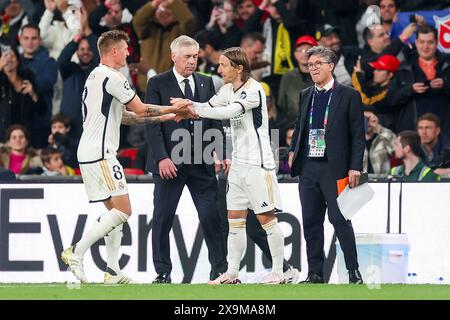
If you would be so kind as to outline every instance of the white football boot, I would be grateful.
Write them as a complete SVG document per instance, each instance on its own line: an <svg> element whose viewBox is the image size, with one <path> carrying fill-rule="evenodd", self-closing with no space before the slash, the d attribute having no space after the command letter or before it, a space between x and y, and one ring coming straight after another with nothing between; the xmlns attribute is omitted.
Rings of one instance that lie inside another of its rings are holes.
<svg viewBox="0 0 450 320"><path fill-rule="evenodd" d="M61 255L61 258L64 263L69 266L69 268L76 278L82 283L88 283L88 281L84 273L83 264L83 258L79 257L74 254L74 246L70 246L70 247L64 250Z"/></svg>
<svg viewBox="0 0 450 320"><path fill-rule="evenodd" d="M286 280L283 274L279 274L274 272L271 272L265 276L260 283L263 284L271 285L276 284L285 284L286 282Z"/></svg>
<svg viewBox="0 0 450 320"><path fill-rule="evenodd" d="M126 284L140 284L129 277L120 272L118 273L114 272L112 269L108 268L104 275L104 283L105 285Z"/></svg>
<svg viewBox="0 0 450 320"><path fill-rule="evenodd" d="M212 285L229 284L240 284L241 282L238 278L238 277L227 273L223 273L215 279L208 282L208 284Z"/></svg>
<svg viewBox="0 0 450 320"><path fill-rule="evenodd" d="M299 271L291 266L289 266L289 269L284 272L284 276L286 281L286 283L297 284L299 279Z"/></svg>

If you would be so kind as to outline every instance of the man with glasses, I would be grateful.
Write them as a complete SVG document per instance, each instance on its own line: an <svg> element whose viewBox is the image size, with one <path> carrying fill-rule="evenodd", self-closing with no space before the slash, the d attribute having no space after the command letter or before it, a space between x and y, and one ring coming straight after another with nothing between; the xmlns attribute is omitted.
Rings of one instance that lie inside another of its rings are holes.
<svg viewBox="0 0 450 320"><path fill-rule="evenodd" d="M305 35L298 38L294 50L294 56L297 62L297 68L284 74L281 79L278 97L278 106L287 116L288 125L294 124L297 117L299 102L299 90L302 90L312 85L313 83L307 66L308 58L306 54L307 50L314 46L317 46L317 41L311 36Z"/></svg>
<svg viewBox="0 0 450 320"><path fill-rule="evenodd" d="M304 283L323 283L328 280L324 275L324 232L323 225L326 211L328 207L328 217L335 230L338 239L343 251L346 265L349 272L349 283L362 284L363 280L358 269L358 264L354 232L350 221L345 219L337 206L337 181L348 178L350 187L357 187L362 169L365 142L363 109L360 95L356 90L340 84L333 79L333 71L337 62L337 58L333 51L322 46L310 48L307 52L308 60L307 65L315 85L303 90L300 95L300 103L298 117L291 145L289 157L292 177L299 176L299 192L302 209L302 214L307 251L308 267L308 276Z"/></svg>

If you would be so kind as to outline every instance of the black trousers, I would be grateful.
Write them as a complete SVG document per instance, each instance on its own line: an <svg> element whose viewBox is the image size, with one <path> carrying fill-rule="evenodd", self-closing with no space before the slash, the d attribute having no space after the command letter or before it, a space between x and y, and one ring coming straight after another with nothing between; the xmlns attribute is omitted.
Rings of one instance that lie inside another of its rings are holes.
<svg viewBox="0 0 450 320"><path fill-rule="evenodd" d="M266 257L272 262L272 258L270 250L267 239L267 233L262 227L255 214L252 210L248 210L248 213L246 221L246 231L248 236L261 250ZM229 229L227 215L226 195L227 189L227 181L226 176L220 175L218 181L218 206L221 219L222 235L226 244L228 236ZM287 271L290 265L284 258L283 265L283 272Z"/></svg>
<svg viewBox="0 0 450 320"><path fill-rule="evenodd" d="M171 272L172 268L170 257L170 248L169 233L172 227L175 214L184 186L188 187L198 214L199 219L208 251L208 258L211 265L210 279L214 278L220 273L227 271L226 250L226 243L223 238L221 232L220 219L217 206L217 180L215 176L210 176L203 165L185 165L177 172L178 176L174 179L163 179L158 175L154 174L154 181L155 185L154 194L153 228L152 235L153 262L155 270L158 274Z"/></svg>
<svg viewBox="0 0 450 320"><path fill-rule="evenodd" d="M307 159L302 160L299 183L299 191L303 217L304 236L306 241L308 268L310 274L315 273L323 276L324 252L324 230L323 226L326 210L328 207L328 219L334 228L343 252L347 269L352 270L358 269L357 255L354 232L352 226L351 221L345 219L338 208L337 201L337 184L334 178L327 160Z"/></svg>

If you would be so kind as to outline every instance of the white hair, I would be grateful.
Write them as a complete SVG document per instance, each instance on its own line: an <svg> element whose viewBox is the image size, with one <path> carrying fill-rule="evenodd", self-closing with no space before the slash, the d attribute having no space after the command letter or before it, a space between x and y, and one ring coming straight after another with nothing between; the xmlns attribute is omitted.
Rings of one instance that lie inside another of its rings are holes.
<svg viewBox="0 0 450 320"><path fill-rule="evenodd" d="M185 35L181 35L172 41L170 48L172 53L177 53L180 49L182 47L196 46L196 50L199 50L199 44L197 41L190 37Z"/></svg>

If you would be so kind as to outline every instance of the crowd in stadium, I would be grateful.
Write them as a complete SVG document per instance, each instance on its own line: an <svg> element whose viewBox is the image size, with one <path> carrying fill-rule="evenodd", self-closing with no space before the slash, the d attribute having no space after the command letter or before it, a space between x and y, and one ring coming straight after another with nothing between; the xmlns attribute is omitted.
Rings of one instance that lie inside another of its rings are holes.
<svg viewBox="0 0 450 320"><path fill-rule="evenodd" d="M402 162L395 148L399 136L410 145L406 149L434 171L428 180L435 180L450 173L450 55L440 50L438 32L421 14L412 15L408 25L396 33L391 31L399 13L450 9L450 0L201 0L84 0L80 11L70 0L2 0L0 6L1 17L0 40L1 47L0 68L0 162L3 177L26 174L75 176L78 166L76 152L82 129L82 108L84 83L89 74L100 62L96 41L103 31L118 29L125 31L130 37L128 65L121 70L144 101L148 78L172 68L169 44L182 33L191 36L200 44L198 72L212 76L216 91L224 84L217 70L221 52L230 47L240 46L246 51L252 67L252 77L262 83L267 96L270 129L279 129L278 140L272 143L278 147L279 173L289 173L287 155L299 107L300 91L312 85L306 52L309 48L319 45L330 48L339 58L333 73L337 82L353 87L360 93L364 108L366 131L366 150L364 158L364 170L376 174L388 174ZM120 159L124 167L137 169L138 173L145 173L146 146L143 126L122 126ZM379 6L379 19L375 18L373 5Z"/></svg>

